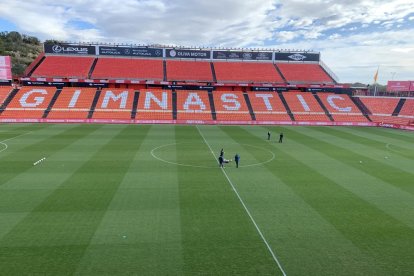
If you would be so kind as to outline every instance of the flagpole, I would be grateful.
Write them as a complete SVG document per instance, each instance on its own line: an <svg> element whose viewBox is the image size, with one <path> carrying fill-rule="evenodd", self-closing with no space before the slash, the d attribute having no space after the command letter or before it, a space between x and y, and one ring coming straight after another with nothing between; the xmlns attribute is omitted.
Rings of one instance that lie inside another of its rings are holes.
<svg viewBox="0 0 414 276"><path fill-rule="evenodd" d="M379 66L380 68L379 64L376 72L374 76L374 96L376 96L377 92L377 81L379 70Z"/></svg>

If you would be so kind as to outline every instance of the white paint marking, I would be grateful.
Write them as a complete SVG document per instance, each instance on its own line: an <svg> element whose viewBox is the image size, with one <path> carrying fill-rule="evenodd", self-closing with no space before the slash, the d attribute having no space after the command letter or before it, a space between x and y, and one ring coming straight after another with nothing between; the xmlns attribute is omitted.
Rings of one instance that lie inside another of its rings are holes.
<svg viewBox="0 0 414 276"><path fill-rule="evenodd" d="M14 137L13 137L0 141L0 145L1 143L4 147L4 148L0 150L0 153L8 149L8 145L5 143L4 142L17 138L21 136L23 136L31 133L33 132L26 132L28 133L21 134Z"/></svg>
<svg viewBox="0 0 414 276"><path fill-rule="evenodd" d="M158 160L169 164L183 166L187 167L202 168L217 168L214 166L215 167L210 166L194 165L186 164L175 162L169 161L157 156L155 153L159 149L175 145L177 145L180 143L171 143L173 144L168 144L162 145L152 149L150 153L154 158ZM271 158L267 160L262 162L244 165L238 166L241 168L246 167L250 167L262 165L270 162L274 160L276 155L272 152L266 149L260 147L247 144L240 144L247 146L263 150L269 152L272 156ZM214 155L213 151L210 152Z"/></svg>
<svg viewBox="0 0 414 276"><path fill-rule="evenodd" d="M277 265L284 276L286 276L287 275L283 268L282 268L281 264L270 246L254 219L246 205L239 194L237 190L228 176L224 168L221 168L221 169L227 180L230 185L238 198L256 229L265 244L273 259ZM209 148L213 155L217 163L219 162L214 154L213 150L207 141L197 125L195 126L203 139L205 143Z"/></svg>
<svg viewBox="0 0 414 276"><path fill-rule="evenodd" d="M42 158L34 163L33 165L36 165L42 162L47 158L45 157Z"/></svg>

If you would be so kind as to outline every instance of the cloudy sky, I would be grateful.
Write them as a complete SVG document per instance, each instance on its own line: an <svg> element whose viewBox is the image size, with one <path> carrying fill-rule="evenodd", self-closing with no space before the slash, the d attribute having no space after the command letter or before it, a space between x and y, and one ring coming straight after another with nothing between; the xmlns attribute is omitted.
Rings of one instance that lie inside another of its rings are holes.
<svg viewBox="0 0 414 276"><path fill-rule="evenodd" d="M378 83L384 84L389 80L414 80L414 1L406 0L270 0L132 0L61 0L57 1L43 0L1 0L0 5L0 31L16 31L26 34L36 36L42 40L51 39L71 41L152 44L156 43L170 45L289 49L310 49L320 51L323 62L335 72L341 82L355 82L372 83L374 75L379 65Z"/></svg>

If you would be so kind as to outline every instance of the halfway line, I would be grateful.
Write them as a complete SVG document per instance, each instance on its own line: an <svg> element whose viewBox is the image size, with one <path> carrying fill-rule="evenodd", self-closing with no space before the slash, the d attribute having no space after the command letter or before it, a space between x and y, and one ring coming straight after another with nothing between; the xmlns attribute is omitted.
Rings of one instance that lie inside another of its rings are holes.
<svg viewBox="0 0 414 276"><path fill-rule="evenodd" d="M281 265L281 264L270 246L259 227L258 226L250 212L242 199L237 190L228 176L224 168L221 168L222 171L226 178L228 182L231 186L245 210L260 236L265 244L273 259L277 265L284 276L286 276L287 275ZM196 127L201 136L213 155L217 163L218 163L218 161L211 147L207 141L197 125L196 126Z"/></svg>

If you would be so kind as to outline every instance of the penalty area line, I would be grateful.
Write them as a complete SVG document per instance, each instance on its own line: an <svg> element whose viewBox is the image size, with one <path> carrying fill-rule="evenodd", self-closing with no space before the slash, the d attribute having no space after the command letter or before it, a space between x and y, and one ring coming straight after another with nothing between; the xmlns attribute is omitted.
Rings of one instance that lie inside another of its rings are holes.
<svg viewBox="0 0 414 276"><path fill-rule="evenodd" d="M0 150L0 153L8 149L8 145L5 143L4 142L15 139L22 136L32 133L31 130L30 132L24 133L10 138L0 141L0 144L4 146L4 148Z"/></svg>
<svg viewBox="0 0 414 276"><path fill-rule="evenodd" d="M265 244L267 248L273 259L284 276L286 276L287 275L282 266L276 255L273 251L263 234L249 210L230 179L227 174L223 167L221 169L232 189L236 195L243 207L247 214L257 231L259 235ZM210 145L205 138L198 126L196 124L196 127L201 136L213 155L213 156L217 163L218 163L218 161Z"/></svg>

